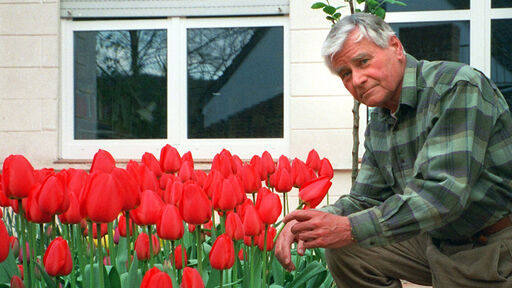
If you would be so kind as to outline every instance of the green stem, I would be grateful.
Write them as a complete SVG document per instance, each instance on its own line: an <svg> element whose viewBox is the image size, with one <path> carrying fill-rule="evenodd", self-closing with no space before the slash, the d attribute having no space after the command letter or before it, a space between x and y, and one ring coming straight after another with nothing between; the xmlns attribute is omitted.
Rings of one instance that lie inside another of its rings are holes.
<svg viewBox="0 0 512 288"><path fill-rule="evenodd" d="M96 223L97 231L97 243L98 247L97 248L98 256L97 258L99 270L99 275L100 287L104 287L103 262L103 250L101 242L101 223Z"/></svg>
<svg viewBox="0 0 512 288"><path fill-rule="evenodd" d="M93 246L94 248L93 233L93 223L89 221L88 224L89 244L89 263L90 267L89 276L89 286L90 288L94 288L94 266L93 268L94 262L93 260L94 256L94 251Z"/></svg>
<svg viewBox="0 0 512 288"><path fill-rule="evenodd" d="M239 261L240 261L238 257L239 245L239 241L235 240L234 247L235 245L235 261L234 266L232 271L233 277L233 282L236 282L238 279L238 267Z"/></svg>
<svg viewBox="0 0 512 288"><path fill-rule="evenodd" d="M126 231L127 249L127 267L128 271L129 271L131 263L131 243L130 224L130 212L127 210L126 212L125 210L126 227Z"/></svg>
<svg viewBox="0 0 512 288"><path fill-rule="evenodd" d="M251 236L251 245L250 250L251 248L250 263L250 286L248 287L254 287L253 282L254 284L254 257L255 249L254 242L254 238L255 237Z"/></svg>
<svg viewBox="0 0 512 288"><path fill-rule="evenodd" d="M55 216L54 216L51 223L52 230L51 233L51 238L52 240L56 238L56 227Z"/></svg>
<svg viewBox="0 0 512 288"><path fill-rule="evenodd" d="M220 274L220 288L224 287L223 286L223 276L224 272L223 274L224 271L223 270L219 270Z"/></svg>
<svg viewBox="0 0 512 288"><path fill-rule="evenodd" d="M201 235L201 225L197 225L196 228L197 246L197 256L198 266L198 270L202 278L202 254Z"/></svg>
<svg viewBox="0 0 512 288"><path fill-rule="evenodd" d="M68 224L66 225L69 235L69 240L68 240L71 247L70 247L72 252L72 256L77 255L75 254L79 252L76 251L76 243L74 240L73 226L72 224ZM74 264L72 267L71 284L71 288L75 288L76 286L76 269Z"/></svg>
<svg viewBox="0 0 512 288"><path fill-rule="evenodd" d="M268 226L269 225L265 224L264 240L264 249L262 254L264 258L263 261L263 267L262 271L263 275L263 280L261 284L262 286L262 288L266 287L267 273L266 268L267 270L267 242Z"/></svg>
<svg viewBox="0 0 512 288"><path fill-rule="evenodd" d="M108 256L110 261L110 265L117 267L116 256L116 247L114 247L113 234L113 226L112 222L110 222L106 225L108 225L108 240L109 244L108 249L109 253L106 255Z"/></svg>
<svg viewBox="0 0 512 288"><path fill-rule="evenodd" d="M215 241L216 237L216 231L217 233L216 228L215 215L215 211L212 205L212 227L211 231L212 235L212 244Z"/></svg>
<svg viewBox="0 0 512 288"><path fill-rule="evenodd" d="M153 253L152 236L151 226L149 225L146 226L146 227L149 239L149 249L150 251L149 256L149 260L150 268L153 268L154 264Z"/></svg>
<svg viewBox="0 0 512 288"><path fill-rule="evenodd" d="M35 274L35 267L36 253L35 244L36 240L34 231L33 227L34 223L27 222L28 227L29 239L28 238L30 253L30 258L29 265L30 273L30 277L34 283L34 285L36 281Z"/></svg>
<svg viewBox="0 0 512 288"><path fill-rule="evenodd" d="M27 239L26 240L25 227L25 218L21 199L18 199L18 205L21 227L20 239L21 239L20 243L23 254L22 258L23 264L24 274L28 276L24 277L24 281L25 287L31 287L30 278L30 273L26 273L28 270L27 261L28 249L26 245Z"/></svg>
<svg viewBox="0 0 512 288"><path fill-rule="evenodd" d="M175 248L174 241L170 241L171 245L171 262L173 269L174 273L175 271L176 275L178 275L178 271L177 266L175 262L175 252L176 254ZM183 257L183 254L182 255Z"/></svg>

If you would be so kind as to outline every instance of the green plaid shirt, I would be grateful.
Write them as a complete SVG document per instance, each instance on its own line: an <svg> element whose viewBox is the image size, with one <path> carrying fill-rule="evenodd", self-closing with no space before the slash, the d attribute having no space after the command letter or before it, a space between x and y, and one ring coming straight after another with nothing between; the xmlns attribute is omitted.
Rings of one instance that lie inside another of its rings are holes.
<svg viewBox="0 0 512 288"><path fill-rule="evenodd" d="M376 108L372 114L365 134L365 152L359 174L350 194L343 196L333 205L325 207L320 210L341 215L349 215L353 236L361 246L370 246L382 245L407 239L426 231L434 238L458 240L470 237L485 227L494 223L512 211L512 119L507 103L494 84L481 73L466 65L460 63L419 61L408 55L398 111L392 116L388 109Z"/></svg>

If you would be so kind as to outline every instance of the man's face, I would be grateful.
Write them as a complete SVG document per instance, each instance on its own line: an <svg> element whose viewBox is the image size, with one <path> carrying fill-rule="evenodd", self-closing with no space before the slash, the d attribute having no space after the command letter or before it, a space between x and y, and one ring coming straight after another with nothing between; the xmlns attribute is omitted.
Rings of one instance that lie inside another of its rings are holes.
<svg viewBox="0 0 512 288"><path fill-rule="evenodd" d="M381 107L386 108L394 112L398 106L405 66L405 56L403 52L401 43L396 36L390 37L388 48L382 48L378 46L370 40L363 38L357 42L353 41L359 37L359 31L356 29L350 33L341 50L335 54L332 60L333 67L342 80L345 86L354 97L358 101L370 107Z"/></svg>

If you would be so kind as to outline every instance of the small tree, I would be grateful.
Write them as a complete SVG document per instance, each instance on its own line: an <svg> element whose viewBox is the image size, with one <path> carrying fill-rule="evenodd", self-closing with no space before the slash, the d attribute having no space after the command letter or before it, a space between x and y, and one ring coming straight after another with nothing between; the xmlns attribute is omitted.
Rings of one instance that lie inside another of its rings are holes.
<svg viewBox="0 0 512 288"><path fill-rule="evenodd" d="M344 0L344 2L348 2L351 14L358 12L364 12L373 14L383 19L385 18L385 9L381 6L386 3L406 6L404 2L393 0L384 0L380 1L376 0L356 0L358 4L364 4L364 9L362 10L355 8L354 5L353 0ZM352 108L353 116L353 139L352 162L352 184L354 184L359 170L359 161L358 157L359 151L359 120L360 122L359 109L360 103L354 99L353 110ZM339 21L342 15L339 10L347 5L336 6L332 6L328 0L325 2L316 2L310 7L313 9L322 9L327 14L326 19L331 22L333 25Z"/></svg>

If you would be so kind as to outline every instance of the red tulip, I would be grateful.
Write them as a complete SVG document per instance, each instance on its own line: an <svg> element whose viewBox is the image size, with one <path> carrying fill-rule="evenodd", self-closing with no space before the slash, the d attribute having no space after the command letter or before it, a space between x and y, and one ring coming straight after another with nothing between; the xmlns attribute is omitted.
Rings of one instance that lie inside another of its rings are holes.
<svg viewBox="0 0 512 288"><path fill-rule="evenodd" d="M97 231L97 227L96 223L93 223L92 228L93 226L92 233L93 239L98 239L98 236L100 239L108 233L108 224L106 223L102 223L100 226L100 234L98 235ZM86 221L84 219L81 223L81 226L85 227L82 234L84 235L82 236L88 236L88 231L89 233L87 226L88 226Z"/></svg>
<svg viewBox="0 0 512 288"><path fill-rule="evenodd" d="M24 274L23 265L21 264L19 264L17 265L20 272L21 279L24 279Z"/></svg>
<svg viewBox="0 0 512 288"><path fill-rule="evenodd" d="M209 174L207 176L205 183L203 187L209 199L212 199L213 195L213 191L218 188L215 186L220 185L221 185L222 180L224 179L222 175L219 171L215 170L211 170Z"/></svg>
<svg viewBox="0 0 512 288"><path fill-rule="evenodd" d="M333 168L330 162L327 158L323 158L321 161L321 164L318 173L319 176L326 176L330 179L332 179L334 174L333 169Z"/></svg>
<svg viewBox="0 0 512 288"><path fill-rule="evenodd" d="M165 204L157 193L151 190L145 190L140 194L141 201L139 207L131 211L130 215L135 223L140 226L149 225L155 225L158 221L160 217L160 211Z"/></svg>
<svg viewBox="0 0 512 288"><path fill-rule="evenodd" d="M10 287L13 288L24 288L25 286L23 281L19 276L15 275L11 278Z"/></svg>
<svg viewBox="0 0 512 288"><path fill-rule="evenodd" d="M115 161L112 155L108 152L104 150L100 149L99 149L94 156L90 171L91 175L94 172L101 172L110 173L115 166Z"/></svg>
<svg viewBox="0 0 512 288"><path fill-rule="evenodd" d="M168 183L172 183L175 182L176 179L178 179L178 177L172 174L164 173L161 174L159 181L159 186L162 191L166 187Z"/></svg>
<svg viewBox="0 0 512 288"><path fill-rule="evenodd" d="M0 262L3 262L7 257L9 253L10 243L10 239L7 230L3 221L0 221Z"/></svg>
<svg viewBox="0 0 512 288"><path fill-rule="evenodd" d="M280 199L278 195L271 192L261 197L261 201L257 207L258 215L259 213L260 218L264 224L270 225L275 223L281 214L282 210L282 207Z"/></svg>
<svg viewBox="0 0 512 288"><path fill-rule="evenodd" d="M66 189L67 187L68 193L74 193L77 197L78 198L80 194L81 191L87 182L88 174L85 170L79 169L69 168L65 170L67 174Z"/></svg>
<svg viewBox="0 0 512 288"><path fill-rule="evenodd" d="M314 208L319 204L320 204L323 199L327 193L332 184L327 176L323 176L309 181L305 183L300 187L299 192L299 197L301 201L305 203L307 207Z"/></svg>
<svg viewBox="0 0 512 288"><path fill-rule="evenodd" d="M25 198L30 194L31 189L35 182L34 169L27 159L21 155L9 155L4 161L2 171L3 171L2 178L3 191L7 198L14 199L20 199Z"/></svg>
<svg viewBox="0 0 512 288"><path fill-rule="evenodd" d="M244 259L244 250L242 249L241 248L238 252L238 257L240 261L243 261Z"/></svg>
<svg viewBox="0 0 512 288"><path fill-rule="evenodd" d="M168 173L173 173L178 172L181 166L181 158L179 152L173 147L168 144L161 149L160 156L160 165L163 172Z"/></svg>
<svg viewBox="0 0 512 288"><path fill-rule="evenodd" d="M211 203L203 190L198 184L191 182L185 182L183 189L183 194L182 201L180 207L180 212L186 223L198 225L206 223L209 221L212 215Z"/></svg>
<svg viewBox="0 0 512 288"><path fill-rule="evenodd" d="M236 207L238 198L236 192L238 191L235 189L239 189L238 182L235 182L234 177L229 177L231 178L226 178L221 181L220 185L216 185L215 189L213 192L212 198L213 206L216 211L228 211L232 210Z"/></svg>
<svg viewBox="0 0 512 288"><path fill-rule="evenodd" d="M48 223L52 221L54 215L43 212L37 200L40 194L42 186L40 183L35 183L32 188L32 190L28 197L22 200L22 204L23 208L26 213L25 216L27 220L33 223Z"/></svg>
<svg viewBox="0 0 512 288"><path fill-rule="evenodd" d="M180 286L180 288L204 288L205 286L200 274L199 273L196 269L189 267L185 267L183 271L183 275L182 282Z"/></svg>
<svg viewBox="0 0 512 288"><path fill-rule="evenodd" d="M235 258L234 257L234 249L233 242L229 236L225 234L221 234L215 241L213 245L209 254L210 263L211 267L220 270L229 269L233 266Z"/></svg>
<svg viewBox="0 0 512 288"><path fill-rule="evenodd" d="M135 161L133 160L129 160L126 166L126 169L129 174L133 180L134 181L136 182L139 187L139 190L142 185L141 182L142 182L141 177L141 166L145 166L146 165L141 165Z"/></svg>
<svg viewBox="0 0 512 288"><path fill-rule="evenodd" d="M73 264L70 250L68 244L66 240L59 236L52 241L49 245L44 255L43 260L44 266L47 273L52 276L64 276L70 274L73 268Z"/></svg>
<svg viewBox="0 0 512 288"><path fill-rule="evenodd" d="M67 175L64 171L53 176L48 177L42 184L41 190L37 199L40 209L45 213L53 215L57 214L61 214L67 210L70 206L70 202L66 188L66 179Z"/></svg>
<svg viewBox="0 0 512 288"><path fill-rule="evenodd" d="M228 152L222 152L220 153L215 155L212 162L211 170L216 170L220 172L223 176L225 178L229 176L229 175L233 173L231 158L232 158L231 154ZM224 150L222 151L226 151L228 150Z"/></svg>
<svg viewBox="0 0 512 288"><path fill-rule="evenodd" d="M67 224L79 224L82 218L80 212L80 206L79 202L78 197L75 193L69 193L68 198L69 196L69 206L67 210L63 213L59 215L59 218L62 223Z"/></svg>
<svg viewBox="0 0 512 288"><path fill-rule="evenodd" d="M178 207L180 206L181 201L183 193L183 183L179 181L177 181L173 182L169 181L166 186L164 191L163 192L163 201L166 203L172 204Z"/></svg>
<svg viewBox="0 0 512 288"><path fill-rule="evenodd" d="M112 170L112 174L118 182L123 188L122 193L122 210L126 211L134 209L140 205L140 188L137 182L133 178L127 170L119 168L115 168Z"/></svg>
<svg viewBox="0 0 512 288"><path fill-rule="evenodd" d="M244 230L242 222L238 214L233 212L228 212L225 225L225 233L234 240L242 240L244 236Z"/></svg>
<svg viewBox="0 0 512 288"><path fill-rule="evenodd" d="M278 160L277 168L280 169L284 168L285 169L289 171L291 170L291 167L289 159L286 156L282 155L281 155Z"/></svg>
<svg viewBox="0 0 512 288"><path fill-rule="evenodd" d="M140 233L137 238L136 242L135 243L135 249L138 260L149 260L150 256L149 237L146 233ZM153 256L158 254L160 250L160 243L158 239L155 235L152 235L152 246Z"/></svg>
<svg viewBox="0 0 512 288"><path fill-rule="evenodd" d="M295 158L292 162L291 170L291 174L293 185L293 186L298 188L299 187L310 179L310 176L307 165L304 162L297 158Z"/></svg>
<svg viewBox="0 0 512 288"><path fill-rule="evenodd" d="M156 225L157 231L158 236L162 239L171 240L177 240L183 238L184 230L183 221L178 208L171 204L165 204L161 211L161 215Z"/></svg>
<svg viewBox="0 0 512 288"><path fill-rule="evenodd" d="M263 224L260 218L258 213L253 205L247 205L245 209L243 220L243 224L246 237L247 236L255 236L260 234L260 233L263 229Z"/></svg>
<svg viewBox="0 0 512 288"><path fill-rule="evenodd" d="M115 244L119 244L120 237L119 226L116 226L114 230L113 241Z"/></svg>
<svg viewBox="0 0 512 288"><path fill-rule="evenodd" d="M141 162L145 164L157 177L158 178L162 175L162 171L160 165L160 163L152 153L146 152L145 152L142 157Z"/></svg>
<svg viewBox="0 0 512 288"><path fill-rule="evenodd" d="M194 161L192 155L190 151L187 152L183 154L181 159L183 164L184 161L185 162L189 162L194 163Z"/></svg>
<svg viewBox="0 0 512 288"><path fill-rule="evenodd" d="M262 166L266 172L266 176L275 172L275 164L273 159L271 155L268 151L264 151L261 157L261 162ZM266 178L261 180L264 180L268 177L264 177Z"/></svg>
<svg viewBox="0 0 512 288"><path fill-rule="evenodd" d="M306 161L306 165L316 171L317 171L321 168L320 167L321 164L319 155L315 149L312 149L308 154L307 160Z"/></svg>
<svg viewBox="0 0 512 288"><path fill-rule="evenodd" d="M195 180L194 170L193 165L193 163L189 161L183 161L179 171L178 174L178 175L182 182L185 182L189 180Z"/></svg>
<svg viewBox="0 0 512 288"><path fill-rule="evenodd" d="M256 193L261 186L261 181L260 176L255 170L252 165L246 163L242 166L242 170L239 173L240 176L243 184L244 192L247 193Z"/></svg>
<svg viewBox="0 0 512 288"><path fill-rule="evenodd" d="M139 167L140 183L140 187L141 191L147 190L158 191L158 190L160 186L159 182L156 176L151 169L144 164L141 164Z"/></svg>
<svg viewBox="0 0 512 288"><path fill-rule="evenodd" d="M204 188L206 182L207 176L206 172L202 170L194 170L194 177L197 184Z"/></svg>
<svg viewBox="0 0 512 288"><path fill-rule="evenodd" d="M116 219L122 209L124 203L122 195L123 188L111 173L97 172L92 174L91 174L80 197L80 210L83 216L88 217L91 221L99 223L106 223L111 222Z"/></svg>
<svg viewBox="0 0 512 288"><path fill-rule="evenodd" d="M10 202L6 195L5 194L3 190L2 180L2 176L0 173L0 206L3 207L8 207L10 206Z"/></svg>
<svg viewBox="0 0 512 288"><path fill-rule="evenodd" d="M179 245L175 248L174 253L174 257L173 264L176 269L183 269L183 264L184 262L186 267L187 262L188 262L186 250L182 248L182 245Z"/></svg>
<svg viewBox="0 0 512 288"><path fill-rule="evenodd" d="M274 241L273 241L275 237L277 232L275 228L272 226L268 226L267 231L267 235L266 242L267 240L266 247L266 251L272 251L274 245ZM265 238L264 233L263 234L262 232L258 238L258 246L259 250L263 251L265 247L263 246L265 245L264 238Z"/></svg>
<svg viewBox="0 0 512 288"><path fill-rule="evenodd" d="M127 237L126 222L126 217L124 214L120 216L119 220L118 225L120 236L125 237ZM132 223L132 219L129 219L129 235L131 236L133 233Z"/></svg>
<svg viewBox="0 0 512 288"><path fill-rule="evenodd" d="M233 155L231 159L231 163L232 169L234 174L236 174L240 172L243 165L243 161L241 159L238 155Z"/></svg>
<svg viewBox="0 0 512 288"><path fill-rule="evenodd" d="M15 236L9 236L10 249L13 251L13 255L19 255L20 246L18 238Z"/></svg>
<svg viewBox="0 0 512 288"><path fill-rule="evenodd" d="M284 168L279 168L279 166L274 175L274 182L275 190L278 192L284 193L289 192L292 188L293 184L291 176L289 170Z"/></svg>
<svg viewBox="0 0 512 288"><path fill-rule="evenodd" d="M161 271L156 267L153 267L145 273L140 288L154 288L167 287L172 288L172 280L170 276L166 273Z"/></svg>
<svg viewBox="0 0 512 288"><path fill-rule="evenodd" d="M260 178L261 181L266 180L268 175L266 170L264 166L263 165L261 157L257 155L255 155L251 158L250 163L250 164L258 174Z"/></svg>

